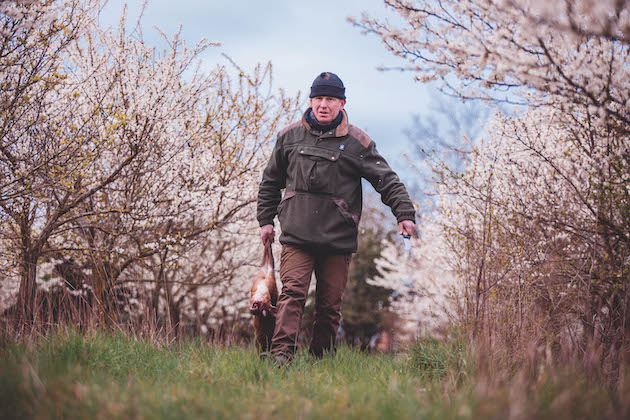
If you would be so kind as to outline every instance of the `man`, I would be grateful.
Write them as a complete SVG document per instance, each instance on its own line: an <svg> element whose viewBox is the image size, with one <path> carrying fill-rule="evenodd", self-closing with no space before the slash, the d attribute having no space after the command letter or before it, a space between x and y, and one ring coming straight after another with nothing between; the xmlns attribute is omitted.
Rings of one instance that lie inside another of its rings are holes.
<svg viewBox="0 0 630 420"><path fill-rule="evenodd" d="M317 76L311 87L309 108L304 114L302 120L286 127L279 134L259 188L257 216L261 229L261 241L274 241L274 217L278 215L282 232L279 240L283 246L280 265L280 276L283 286L277 305L277 319L271 347L271 356L277 364L282 365L290 361L294 354L304 307L313 271L317 279L315 317L310 353L317 357L335 350L335 337L340 322L342 299L347 280L351 256L357 249L357 236L362 207L362 193L361 178L366 178L381 195L382 201L390 207L399 225L399 234L414 235L415 209L403 184L377 151L374 142L362 131L349 123L344 107L346 103L345 88L338 76L325 71Z"/></svg>

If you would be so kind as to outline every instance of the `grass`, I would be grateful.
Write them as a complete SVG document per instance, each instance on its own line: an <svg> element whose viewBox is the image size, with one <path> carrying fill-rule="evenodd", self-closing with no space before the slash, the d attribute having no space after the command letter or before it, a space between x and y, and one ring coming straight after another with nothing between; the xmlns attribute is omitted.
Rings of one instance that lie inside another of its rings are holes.
<svg viewBox="0 0 630 420"><path fill-rule="evenodd" d="M360 418L364 419L413 417L420 408L416 378L404 369L404 361L391 356L371 357L343 347L336 356L316 362L302 352L287 369L278 369L258 357L251 348L210 346L199 341L185 341L169 346L158 346L119 335L96 334L81 336L75 333L60 333L34 344L6 343L1 351L0 372L0 418L247 418Z"/></svg>
<svg viewBox="0 0 630 420"><path fill-rule="evenodd" d="M335 356L316 361L300 352L290 366L280 369L259 358L252 348L212 346L196 340L183 341L169 345L158 345L119 334L91 333L83 336L71 331L59 333L28 342L6 339L0 340L0 418L7 419L187 419L206 418L229 419L318 419L341 418L347 419L450 418L505 418L516 412L516 418L588 418L590 414L602 414L612 419L623 408L610 393L575 381L574 377L546 382L532 392L514 396L516 384L483 390L473 378L468 377L447 393L441 381L452 370L453 348L428 341L410 351L410 360L402 355L368 355L343 346ZM425 365L417 364L424 354L430 360L443 362Z"/></svg>
<svg viewBox="0 0 630 420"><path fill-rule="evenodd" d="M454 373L461 373L467 360L465 348L462 340L451 338L443 340L428 337L426 338L420 338L409 348L410 358L410 366L428 379L442 379L448 375Z"/></svg>

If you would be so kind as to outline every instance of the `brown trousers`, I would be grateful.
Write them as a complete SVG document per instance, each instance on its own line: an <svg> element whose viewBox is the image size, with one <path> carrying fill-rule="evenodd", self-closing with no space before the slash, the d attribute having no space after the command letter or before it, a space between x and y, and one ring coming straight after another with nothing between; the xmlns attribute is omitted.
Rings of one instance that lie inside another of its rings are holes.
<svg viewBox="0 0 630 420"><path fill-rule="evenodd" d="M339 326L341 315L342 298L346 285L351 254L330 254L312 253L290 245L283 245L280 269L280 278L283 284L282 291L277 303L277 311L276 326L272 342L271 353L276 354L281 354L291 358L297 349L297 341L304 308L313 271L316 277L316 305L312 339L309 352L317 357L321 357L324 351L334 351L336 334Z"/></svg>

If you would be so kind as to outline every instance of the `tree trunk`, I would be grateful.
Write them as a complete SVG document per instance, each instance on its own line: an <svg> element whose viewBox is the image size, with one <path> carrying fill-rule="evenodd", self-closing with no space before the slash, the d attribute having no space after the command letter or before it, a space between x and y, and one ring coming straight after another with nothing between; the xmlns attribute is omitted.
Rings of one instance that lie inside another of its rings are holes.
<svg viewBox="0 0 630 420"><path fill-rule="evenodd" d="M36 280L37 276L37 263L39 256L35 253L29 250L23 250L22 261L22 265L18 304L17 319L18 323L26 325L32 325L36 321L38 300Z"/></svg>

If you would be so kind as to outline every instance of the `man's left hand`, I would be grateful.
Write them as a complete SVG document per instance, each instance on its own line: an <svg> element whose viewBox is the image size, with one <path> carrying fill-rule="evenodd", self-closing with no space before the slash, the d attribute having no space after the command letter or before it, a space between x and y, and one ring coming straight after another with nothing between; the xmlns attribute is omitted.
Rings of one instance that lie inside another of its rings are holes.
<svg viewBox="0 0 630 420"><path fill-rule="evenodd" d="M411 237L416 237L415 223L413 221L409 220L405 220L403 221L398 223L399 228L397 232L401 235L407 234Z"/></svg>

